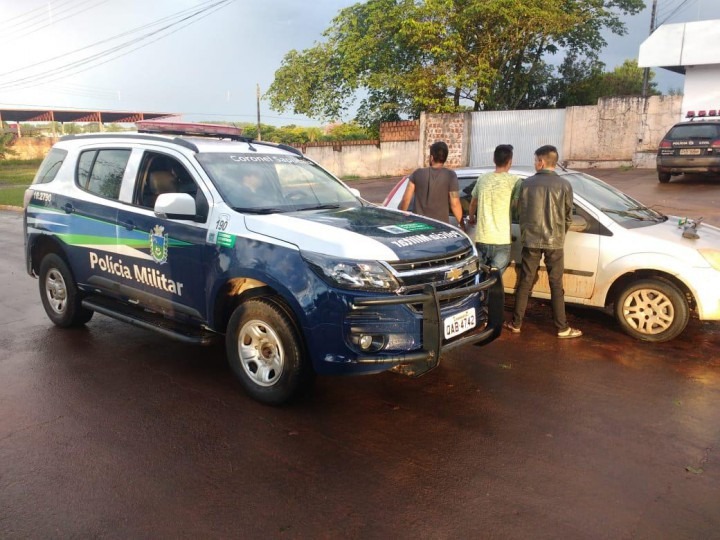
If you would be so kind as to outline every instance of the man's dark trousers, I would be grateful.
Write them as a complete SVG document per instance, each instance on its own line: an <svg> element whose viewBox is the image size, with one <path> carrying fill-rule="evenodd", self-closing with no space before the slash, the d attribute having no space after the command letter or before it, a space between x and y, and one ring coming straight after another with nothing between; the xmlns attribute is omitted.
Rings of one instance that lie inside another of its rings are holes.
<svg viewBox="0 0 720 540"><path fill-rule="evenodd" d="M519 328L524 317L530 293L534 282L541 258L544 257L545 265L547 269L551 296L551 303L554 323L559 332L568 328L565 312L564 295L562 280L564 271L564 249L548 249L523 247L522 250L520 279L515 296L515 306L513 316L513 325Z"/></svg>

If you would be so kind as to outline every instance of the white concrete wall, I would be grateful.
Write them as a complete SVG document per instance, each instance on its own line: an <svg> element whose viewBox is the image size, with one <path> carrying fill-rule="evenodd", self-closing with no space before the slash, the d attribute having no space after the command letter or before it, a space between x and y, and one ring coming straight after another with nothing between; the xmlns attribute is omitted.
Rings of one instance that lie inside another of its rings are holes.
<svg viewBox="0 0 720 540"><path fill-rule="evenodd" d="M567 162L570 167L580 168L632 166L643 168L655 168L655 157L660 140L679 118L682 96L652 96L646 100L640 97L625 97L600 99L597 106L569 107L566 113L565 142L561 159Z"/></svg>
<svg viewBox="0 0 720 540"><path fill-rule="evenodd" d="M384 142L379 144L345 145L338 143L334 146L306 146L305 155L339 177L348 177L352 176L363 177L398 176L408 173L417 167L419 141L405 141L401 142Z"/></svg>
<svg viewBox="0 0 720 540"><path fill-rule="evenodd" d="M712 65L687 66L684 87L684 98L682 106L681 117L684 118L688 111L695 111L696 113L701 110L709 111L714 110L720 112L720 64L714 64Z"/></svg>

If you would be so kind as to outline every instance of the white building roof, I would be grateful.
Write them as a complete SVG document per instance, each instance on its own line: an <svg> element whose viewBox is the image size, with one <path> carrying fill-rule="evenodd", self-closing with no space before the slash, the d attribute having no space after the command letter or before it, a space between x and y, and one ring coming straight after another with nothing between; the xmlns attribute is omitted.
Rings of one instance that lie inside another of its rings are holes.
<svg viewBox="0 0 720 540"><path fill-rule="evenodd" d="M720 20L712 20L662 25L653 32L640 46L638 62L639 67L662 67L678 73L685 73L685 66L693 66L713 64L720 64Z"/></svg>

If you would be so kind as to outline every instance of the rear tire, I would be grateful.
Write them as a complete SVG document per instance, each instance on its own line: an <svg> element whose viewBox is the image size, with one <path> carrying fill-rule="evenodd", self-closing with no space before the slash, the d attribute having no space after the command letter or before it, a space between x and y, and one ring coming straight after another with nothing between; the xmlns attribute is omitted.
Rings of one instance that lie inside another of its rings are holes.
<svg viewBox="0 0 720 540"><path fill-rule="evenodd" d="M660 173L659 171L658 175L658 179L660 183L666 183L670 182L671 178L671 174L669 173Z"/></svg>
<svg viewBox="0 0 720 540"><path fill-rule="evenodd" d="M651 342L665 342L677 337L687 326L689 319L689 309L688 302L684 294L674 285L668 281L650 278L630 283L618 296L615 303L615 315L624 331L634 338Z"/></svg>
<svg viewBox="0 0 720 540"><path fill-rule="evenodd" d="M50 253L42 259L39 270L39 286L42 303L47 315L54 324L62 328L81 326L88 322L93 317L93 311L83 308L81 304L82 299L71 272L64 260L58 254Z"/></svg>
<svg viewBox="0 0 720 540"><path fill-rule="evenodd" d="M255 399L265 404L278 405L286 403L294 398L312 382L313 373L303 353L302 343L295 325L289 315L278 305L270 299L252 299L240 304L233 313L228 324L226 339L227 358L231 368L248 394Z"/></svg>

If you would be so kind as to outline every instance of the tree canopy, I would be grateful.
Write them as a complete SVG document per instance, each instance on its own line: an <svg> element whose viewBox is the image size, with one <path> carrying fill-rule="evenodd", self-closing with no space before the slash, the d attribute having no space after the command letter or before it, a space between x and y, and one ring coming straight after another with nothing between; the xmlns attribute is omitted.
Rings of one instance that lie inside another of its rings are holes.
<svg viewBox="0 0 720 540"><path fill-rule="evenodd" d="M550 55L558 54L589 66L598 67L598 54L606 44L602 34L605 29L622 36L626 30L620 16L639 12L644 6L643 0L369 0L342 9L324 33L324 40L301 52L293 50L286 55L266 95L273 109L327 120L338 119L353 106L357 95L363 96L358 108L357 119L364 125L398 118L402 115L417 116L420 111L451 112L462 110L500 110L547 105L552 98L546 91L552 89L554 68L546 62Z"/></svg>

